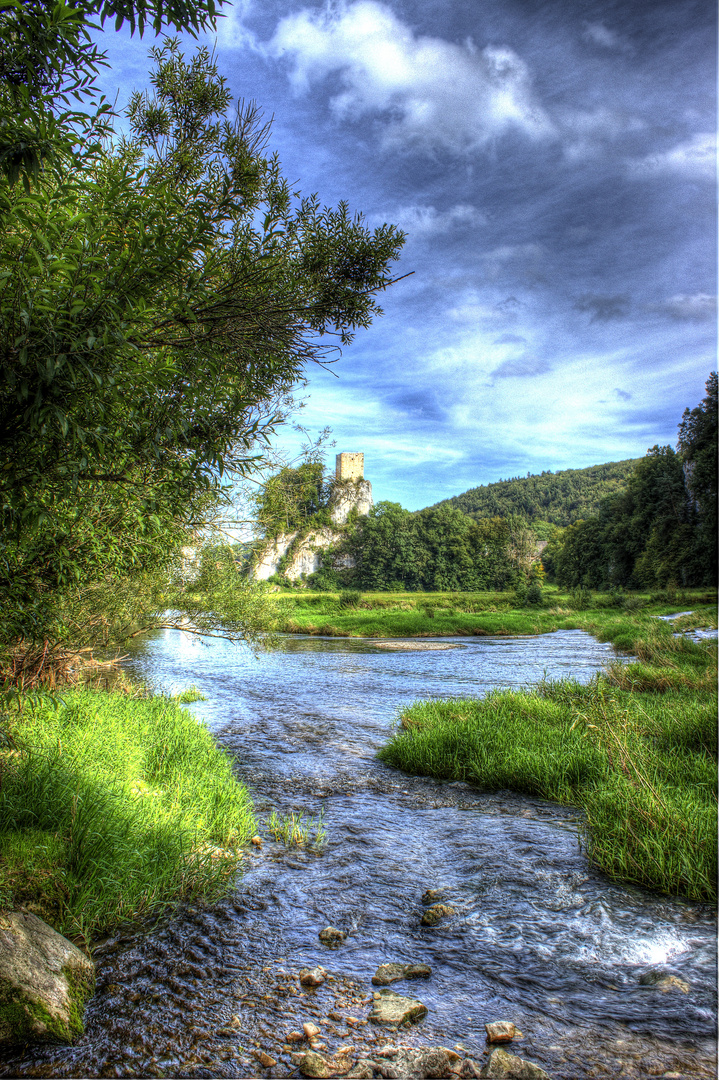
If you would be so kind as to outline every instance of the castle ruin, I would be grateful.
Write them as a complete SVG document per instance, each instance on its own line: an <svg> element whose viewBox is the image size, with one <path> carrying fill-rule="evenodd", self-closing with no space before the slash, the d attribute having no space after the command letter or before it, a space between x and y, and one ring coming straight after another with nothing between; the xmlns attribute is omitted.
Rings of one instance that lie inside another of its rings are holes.
<svg viewBox="0 0 719 1080"><path fill-rule="evenodd" d="M336 455L336 461L335 478L337 482L342 482L350 480L362 480L364 477L364 454L357 452L344 452Z"/></svg>

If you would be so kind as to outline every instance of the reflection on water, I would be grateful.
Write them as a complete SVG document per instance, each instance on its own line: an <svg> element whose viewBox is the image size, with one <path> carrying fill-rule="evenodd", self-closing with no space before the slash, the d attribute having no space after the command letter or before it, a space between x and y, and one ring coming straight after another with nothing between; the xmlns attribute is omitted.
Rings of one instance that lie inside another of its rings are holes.
<svg viewBox="0 0 719 1080"><path fill-rule="evenodd" d="M614 653L579 630L517 639L461 639L457 649L390 651L368 641L290 637L278 651L256 657L244 649L170 630L147 644L131 663L134 671L165 690L197 685L208 697L192 707L237 758L237 772L251 787L260 817L272 808L324 813L329 840L323 853L287 850L272 842L250 856L236 896L206 912L188 912L146 936L114 939L99 951L101 981L86 1036L73 1050L34 1051L13 1069L21 1075L296 1075L282 1041L301 1021L322 1016L325 1034L332 1026L325 1013L336 1006L366 1017L370 976L382 961L429 962L434 974L418 991L429 1015L404 1041L458 1043L482 1058L486 1020L511 1018L526 1036L517 1051L543 1065L556 1079L608 1075L711 1075L715 1010L715 931L711 911L615 885L589 868L578 841L576 811L503 793L487 796L467 786L407 777L376 762L375 750L386 741L397 708L419 697L468 696L565 676L587 681ZM457 913L436 928L421 927L421 897L426 888L442 888ZM322 962L336 978L311 999L296 992L297 969ZM665 993L639 984L641 976L656 966L689 982L690 991ZM316 936L327 923L349 932L342 948L328 953ZM278 1063L270 1071L250 1064L253 1042L271 1051ZM218 1035L232 1014L241 1018L241 1039ZM370 1028L357 1027L336 1036L371 1039Z"/></svg>

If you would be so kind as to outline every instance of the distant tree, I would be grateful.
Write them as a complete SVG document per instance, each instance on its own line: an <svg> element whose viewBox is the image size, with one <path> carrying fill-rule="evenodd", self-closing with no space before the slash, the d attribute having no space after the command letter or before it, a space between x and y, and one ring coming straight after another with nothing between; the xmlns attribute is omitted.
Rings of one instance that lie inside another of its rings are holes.
<svg viewBox="0 0 719 1080"><path fill-rule="evenodd" d="M707 397L693 410L686 409L680 424L677 448L683 463L686 485L698 517L697 544L697 557L702 567L702 580L707 584L717 584L717 479L719 468L717 456L719 440L718 421L718 383L717 372L712 372L706 384Z"/></svg>

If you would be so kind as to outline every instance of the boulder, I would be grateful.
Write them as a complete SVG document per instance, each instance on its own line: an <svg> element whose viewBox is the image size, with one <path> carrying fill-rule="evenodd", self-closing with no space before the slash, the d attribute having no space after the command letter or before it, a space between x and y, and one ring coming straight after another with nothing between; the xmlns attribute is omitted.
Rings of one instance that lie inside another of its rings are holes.
<svg viewBox="0 0 719 1080"><path fill-rule="evenodd" d="M429 978L432 974L431 969L428 965L414 964L387 963L379 966L372 978L373 985L386 986L400 980L418 978Z"/></svg>
<svg viewBox="0 0 719 1080"><path fill-rule="evenodd" d="M94 990L95 976L94 964L78 948L35 915L25 912L0 914L0 1044L51 1041L69 1042L84 1031L83 1017L85 1005Z"/></svg>
<svg viewBox="0 0 719 1080"><path fill-rule="evenodd" d="M304 968L299 971L299 981L303 986L311 988L317 987L323 984L327 977L327 973L324 968L319 965L311 969Z"/></svg>
<svg viewBox="0 0 719 1080"><path fill-rule="evenodd" d="M372 1080L374 1074L371 1062L367 1059L359 1059L353 1067L346 1074L347 1080Z"/></svg>
<svg viewBox="0 0 719 1080"><path fill-rule="evenodd" d="M421 920L421 924L425 926L436 926L444 917L455 914L455 909L448 905L437 903L427 908L423 914Z"/></svg>
<svg viewBox="0 0 719 1080"><path fill-rule="evenodd" d="M499 1048L492 1051L488 1060L481 1070L480 1078L492 1080L550 1080L548 1074L540 1067L516 1055L511 1054Z"/></svg>
<svg viewBox="0 0 719 1080"><path fill-rule="evenodd" d="M319 932L319 940L330 947L335 947L341 944L346 938L346 933L330 926Z"/></svg>
<svg viewBox="0 0 719 1080"><path fill-rule="evenodd" d="M375 1000L369 1018L372 1023L383 1025L398 1025L417 1022L427 1014L427 1007L417 1000L399 995L389 991L382 991Z"/></svg>

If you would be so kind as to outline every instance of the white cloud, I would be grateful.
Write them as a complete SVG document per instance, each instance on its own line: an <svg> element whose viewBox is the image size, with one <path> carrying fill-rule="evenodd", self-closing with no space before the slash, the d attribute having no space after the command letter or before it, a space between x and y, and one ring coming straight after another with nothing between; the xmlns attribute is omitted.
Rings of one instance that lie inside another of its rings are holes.
<svg viewBox="0 0 719 1080"><path fill-rule="evenodd" d="M630 175L639 178L672 173L699 178L714 179L716 172L717 141L715 133L697 133L690 139L667 151L649 155L630 163Z"/></svg>
<svg viewBox="0 0 719 1080"><path fill-rule="evenodd" d="M612 51L628 51L631 47L626 40L617 33L609 28L602 22L585 22L584 26L583 39L588 42L599 47Z"/></svg>
<svg viewBox="0 0 719 1080"><path fill-rule="evenodd" d="M534 95L529 68L514 51L506 47L476 50L470 42L460 45L437 38L417 36L386 5L373 0L360 0L320 12L303 11L282 18L268 47L269 55L293 60L292 81L298 92L306 92L311 84L331 75L340 79L342 89L332 98L331 107L338 118L382 114L386 119L384 145L460 151L481 147L509 130L518 130L531 140L547 139L555 134L552 123Z"/></svg>
<svg viewBox="0 0 719 1080"><path fill-rule="evenodd" d="M416 205L400 207L381 220L391 220L407 233L409 239L424 239L457 230L470 230L485 224L487 218L474 207L468 204L457 204L444 211L438 211L433 205L425 206Z"/></svg>
<svg viewBox="0 0 719 1080"><path fill-rule="evenodd" d="M218 48L232 50L249 48L254 51L259 51L260 47L255 34L245 26L244 21L252 7L252 0L233 0L232 4L224 4L218 17L216 34L212 35L216 38Z"/></svg>
<svg viewBox="0 0 719 1080"><path fill-rule="evenodd" d="M662 303L655 306L654 310L665 313L676 319L691 320L709 320L715 317L717 310L717 300L715 296L703 293L697 293L692 295L680 294L670 297Z"/></svg>

